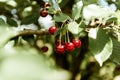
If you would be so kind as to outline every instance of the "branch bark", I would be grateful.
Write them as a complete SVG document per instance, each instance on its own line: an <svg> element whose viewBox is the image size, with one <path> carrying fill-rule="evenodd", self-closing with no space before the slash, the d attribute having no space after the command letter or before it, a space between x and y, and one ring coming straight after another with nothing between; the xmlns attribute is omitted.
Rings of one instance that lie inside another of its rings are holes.
<svg viewBox="0 0 120 80"><path fill-rule="evenodd" d="M22 36L31 35L35 35L33 34L38 35L45 35L49 34L48 30L36 30L26 29L22 31L18 31L20 32L15 36L14 37Z"/></svg>

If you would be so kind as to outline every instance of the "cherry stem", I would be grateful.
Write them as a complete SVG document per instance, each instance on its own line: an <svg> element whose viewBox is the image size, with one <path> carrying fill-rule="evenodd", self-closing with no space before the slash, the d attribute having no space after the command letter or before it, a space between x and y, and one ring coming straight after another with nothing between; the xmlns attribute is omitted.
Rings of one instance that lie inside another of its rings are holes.
<svg viewBox="0 0 120 80"><path fill-rule="evenodd" d="M82 24L83 20L82 18L79 24L80 26Z"/></svg>
<svg viewBox="0 0 120 80"><path fill-rule="evenodd" d="M20 36L19 35L17 45L21 44L22 37Z"/></svg>
<svg viewBox="0 0 120 80"><path fill-rule="evenodd" d="M67 42L67 38L66 37L67 37L65 32L65 43Z"/></svg>
<svg viewBox="0 0 120 80"><path fill-rule="evenodd" d="M67 34L68 42L70 42L69 33L67 29Z"/></svg>
<svg viewBox="0 0 120 80"><path fill-rule="evenodd" d="M59 37L60 43L61 46L61 39L62 35L61 32Z"/></svg>
<svg viewBox="0 0 120 80"><path fill-rule="evenodd" d="M59 41L60 39L60 46L61 44L62 40L61 42L62 33L60 31ZM65 23L64 21L61 26L61 30L62 29Z"/></svg>

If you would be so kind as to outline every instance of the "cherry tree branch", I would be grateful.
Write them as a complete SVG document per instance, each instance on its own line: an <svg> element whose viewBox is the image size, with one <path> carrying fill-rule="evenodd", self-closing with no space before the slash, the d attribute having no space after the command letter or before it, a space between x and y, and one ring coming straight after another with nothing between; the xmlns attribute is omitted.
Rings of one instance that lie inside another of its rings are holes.
<svg viewBox="0 0 120 80"><path fill-rule="evenodd" d="M33 34L38 35L42 35L40 36L49 34L48 30L36 30L26 29L24 30L19 32L15 37L20 36L31 35L35 35Z"/></svg>

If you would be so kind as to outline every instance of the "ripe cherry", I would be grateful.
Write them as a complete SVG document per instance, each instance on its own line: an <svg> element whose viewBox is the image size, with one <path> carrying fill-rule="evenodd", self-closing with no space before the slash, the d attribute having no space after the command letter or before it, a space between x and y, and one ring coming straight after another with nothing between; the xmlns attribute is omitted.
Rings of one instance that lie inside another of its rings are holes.
<svg viewBox="0 0 120 80"><path fill-rule="evenodd" d="M56 45L56 52L60 54L63 54L65 51L65 46L63 45Z"/></svg>
<svg viewBox="0 0 120 80"><path fill-rule="evenodd" d="M79 48L81 45L81 40L77 39L73 39L72 42L73 43L75 48Z"/></svg>
<svg viewBox="0 0 120 80"><path fill-rule="evenodd" d="M41 49L42 52L47 52L48 51L48 47L47 46L43 46Z"/></svg>
<svg viewBox="0 0 120 80"><path fill-rule="evenodd" d="M53 35L57 29L55 26L51 26L49 29L49 33Z"/></svg>
<svg viewBox="0 0 120 80"><path fill-rule="evenodd" d="M65 44L65 47L66 51L70 52L74 50L74 44L71 42L69 42Z"/></svg>
<svg viewBox="0 0 120 80"><path fill-rule="evenodd" d="M49 14L48 13L46 9L45 11L44 9L40 11L40 16L45 17Z"/></svg>

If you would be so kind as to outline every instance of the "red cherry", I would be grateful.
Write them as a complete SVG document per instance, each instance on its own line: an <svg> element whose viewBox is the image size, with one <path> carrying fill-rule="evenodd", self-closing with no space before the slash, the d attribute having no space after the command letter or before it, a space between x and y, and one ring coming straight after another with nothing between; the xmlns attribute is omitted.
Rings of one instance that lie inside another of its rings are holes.
<svg viewBox="0 0 120 80"><path fill-rule="evenodd" d="M51 26L49 29L49 33L53 35L57 29L55 26Z"/></svg>
<svg viewBox="0 0 120 80"><path fill-rule="evenodd" d="M43 10L40 11L40 16L45 17L49 14L48 13L47 11L43 9Z"/></svg>
<svg viewBox="0 0 120 80"><path fill-rule="evenodd" d="M48 51L48 47L44 46L41 48L42 53L43 52L47 52Z"/></svg>
<svg viewBox="0 0 120 80"><path fill-rule="evenodd" d="M71 42L69 42L65 44L65 47L66 51L70 52L74 50L74 44Z"/></svg>
<svg viewBox="0 0 120 80"><path fill-rule="evenodd" d="M56 52L60 54L63 54L65 51L65 46L63 45L56 45Z"/></svg>
<svg viewBox="0 0 120 80"><path fill-rule="evenodd" d="M77 39L73 39L72 42L74 44L75 48L79 48L81 45L81 40Z"/></svg>

